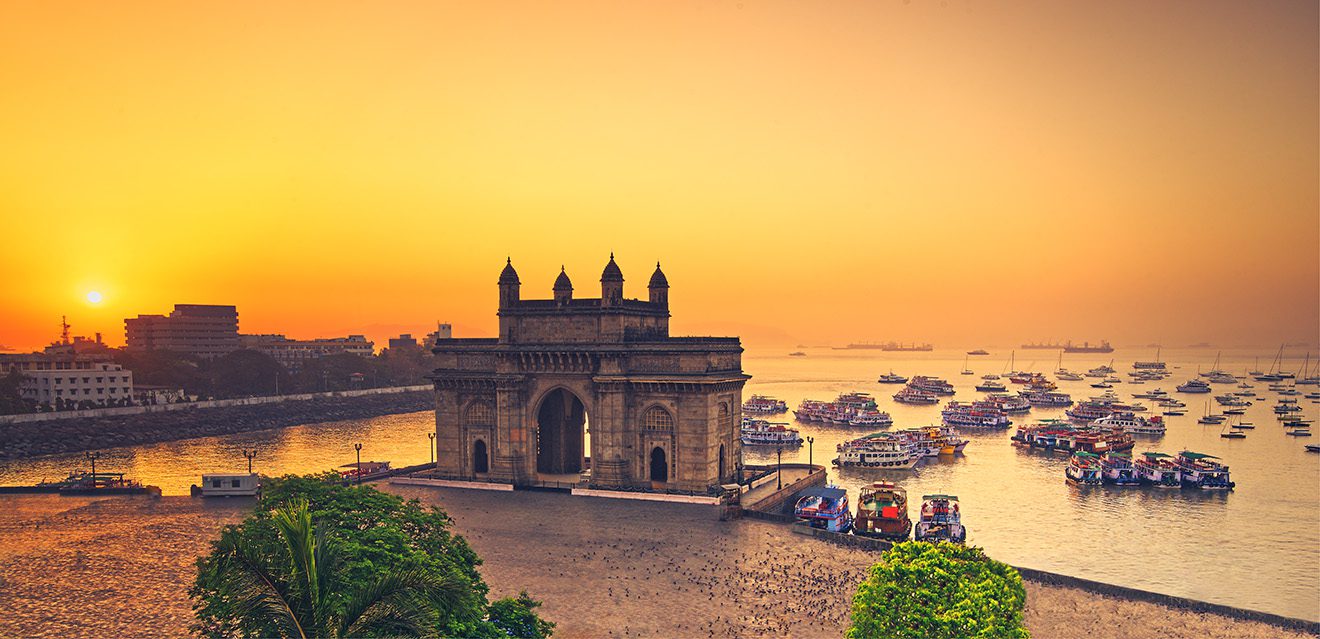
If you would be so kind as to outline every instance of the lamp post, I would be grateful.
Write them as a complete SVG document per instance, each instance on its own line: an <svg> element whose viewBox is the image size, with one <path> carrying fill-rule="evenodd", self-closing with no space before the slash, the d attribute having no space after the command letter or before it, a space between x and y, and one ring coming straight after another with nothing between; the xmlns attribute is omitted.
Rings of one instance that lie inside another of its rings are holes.
<svg viewBox="0 0 1320 639"><path fill-rule="evenodd" d="M431 464L434 465L435 463L435 449L434 442L436 435L434 432L428 432L428 441L429 439L428 447L431 457Z"/></svg>
<svg viewBox="0 0 1320 639"><path fill-rule="evenodd" d="M242 452L243 456L247 459L248 469L248 474L252 474L252 462L256 455L257 451L254 449L250 451L245 449Z"/></svg>
<svg viewBox="0 0 1320 639"><path fill-rule="evenodd" d="M813 456L813 451L814 437L808 435L806 438L809 448L809 473L814 471Z"/></svg>
<svg viewBox="0 0 1320 639"><path fill-rule="evenodd" d="M86 459L90 460L93 478L92 476L93 488L96 484L96 460L100 457L100 452L86 452L85 455Z"/></svg>
<svg viewBox="0 0 1320 639"><path fill-rule="evenodd" d="M777 489L782 489L782 446L776 446L777 460Z"/></svg>
<svg viewBox="0 0 1320 639"><path fill-rule="evenodd" d="M357 470L356 483L360 486L362 474L361 471L361 467L360 452L362 448L362 443L355 443L354 446L356 453L356 459Z"/></svg>

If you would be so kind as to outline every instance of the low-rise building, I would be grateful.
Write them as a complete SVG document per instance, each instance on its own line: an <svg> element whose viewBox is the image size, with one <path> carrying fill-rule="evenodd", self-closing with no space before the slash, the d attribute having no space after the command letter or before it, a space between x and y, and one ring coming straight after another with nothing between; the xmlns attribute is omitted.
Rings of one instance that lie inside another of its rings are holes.
<svg viewBox="0 0 1320 639"><path fill-rule="evenodd" d="M374 354L374 343L368 340L362 335L352 335L342 338L334 338L303 340L291 339L279 334L267 334L263 335L240 335L240 343L242 348L258 351L271 357L291 371L299 370L308 361L329 355L348 354L369 357Z"/></svg>
<svg viewBox="0 0 1320 639"><path fill-rule="evenodd" d="M20 393L23 399L33 403L54 406L58 403L79 403L89 401L99 406L114 405L134 398L132 371L124 370L119 364L103 363L93 363L89 368L52 368L23 371L20 386Z"/></svg>

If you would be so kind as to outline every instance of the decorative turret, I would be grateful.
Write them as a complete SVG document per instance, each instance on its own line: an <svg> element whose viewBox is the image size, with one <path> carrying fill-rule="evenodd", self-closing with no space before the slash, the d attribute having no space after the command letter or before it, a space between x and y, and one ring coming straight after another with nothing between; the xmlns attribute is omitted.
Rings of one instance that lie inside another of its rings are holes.
<svg viewBox="0 0 1320 639"><path fill-rule="evenodd" d="M614 260L614 254L611 252L609 261L603 271L601 279L602 290L601 307L620 306L623 298L623 287L624 279L620 269Z"/></svg>
<svg viewBox="0 0 1320 639"><path fill-rule="evenodd" d="M666 277L660 268L660 264L658 261L656 268L648 283L649 298L650 302L667 308L668 302L667 298L669 286Z"/></svg>
<svg viewBox="0 0 1320 639"><path fill-rule="evenodd" d="M561 272L558 276L554 284L554 300L557 305L566 305L571 302L573 288L570 280L565 271L563 266L561 266Z"/></svg>
<svg viewBox="0 0 1320 639"><path fill-rule="evenodd" d="M499 278L499 309L510 308L518 305L520 298L520 282L517 271L511 266L511 257L506 261L506 265L502 271Z"/></svg>

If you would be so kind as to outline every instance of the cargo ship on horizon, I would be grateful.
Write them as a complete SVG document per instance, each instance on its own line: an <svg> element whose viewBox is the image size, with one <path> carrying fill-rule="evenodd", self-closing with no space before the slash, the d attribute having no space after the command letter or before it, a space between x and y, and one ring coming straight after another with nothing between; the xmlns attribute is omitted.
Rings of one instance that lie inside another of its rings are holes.
<svg viewBox="0 0 1320 639"><path fill-rule="evenodd" d="M834 350L871 350L894 351L933 351L933 346L928 343L919 344L915 343L905 344L891 341L883 343L851 343L844 347L833 347Z"/></svg>
<svg viewBox="0 0 1320 639"><path fill-rule="evenodd" d="M1063 353L1110 353L1115 350L1108 341L1103 340L1097 345L1092 345L1088 342L1085 342L1081 345L1074 345L1070 340L1063 349Z"/></svg>

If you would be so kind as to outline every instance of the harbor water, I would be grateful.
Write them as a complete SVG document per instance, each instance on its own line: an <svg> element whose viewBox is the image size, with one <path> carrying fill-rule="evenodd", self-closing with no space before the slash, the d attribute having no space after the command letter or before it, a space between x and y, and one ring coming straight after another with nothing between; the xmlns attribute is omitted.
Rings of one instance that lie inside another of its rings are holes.
<svg viewBox="0 0 1320 639"><path fill-rule="evenodd" d="M1311 620L1320 620L1320 454L1306 452L1303 445L1316 439L1288 437L1271 410L1277 399L1266 383L1250 381L1257 395L1242 419L1256 424L1244 440L1219 438L1222 427L1197 424L1209 401L1211 412L1221 412L1212 396L1239 389L1216 383L1211 395L1178 394L1173 387L1210 368L1217 352L1198 348L1161 353L1174 375L1161 382L1127 384L1132 361L1154 359L1154 349L1120 349L1110 354L1066 354L1061 365L1079 373L1111 361L1123 381L1112 389L1124 399L1159 387L1187 404L1187 415L1166 417L1168 432L1162 436L1138 436L1134 453L1194 451L1216 455L1229 465L1237 488L1230 492L1146 488L1076 487L1064 482L1065 457L1011 447L1012 431L961 431L970 441L963 455L926 460L910 471L830 468L831 481L849 490L854 508L858 490L872 481L889 478L907 490L914 515L924 493L958 494L970 540L1004 562L1110 583ZM355 462L354 443L362 443L362 461L389 461L397 467L429 461L434 418L430 411L99 451L97 470L119 472L161 488L165 494L186 494L203 472L244 472L248 464L241 451L257 449L254 470L267 474L320 472ZM899 428L939 423L939 407L896 404L890 396L902 386L876 383L880 374L935 375L950 381L958 391L952 399L967 401L982 396L972 388L984 374L1006 372L1009 350L993 348L989 356L971 356L967 365L974 375L962 375L964 351L898 352L812 348L799 358L748 350L743 367L753 378L744 392L775 396L795 408L803 399L831 400L842 392L870 391ZM838 444L876 429L793 423L814 445L783 450L783 460L830 464ZM27 484L90 468L83 454L0 462L0 484ZM1241 377L1259 356L1267 369L1273 352L1223 351L1219 367ZM1054 375L1058 351L1017 351L1015 368ZM1087 380L1057 383L1077 401L1102 393ZM777 456L773 447L745 448L745 464L773 464ZM1015 425L1064 416L1062 408L1038 409L1012 418ZM1307 419L1315 419L1320 405L1296 395ZM1283 368L1300 373L1301 361L1289 360ZM1154 400L1140 400L1152 409L1145 416L1161 413ZM770 420L793 422L791 413ZM1298 386L1304 393L1320 387Z"/></svg>

